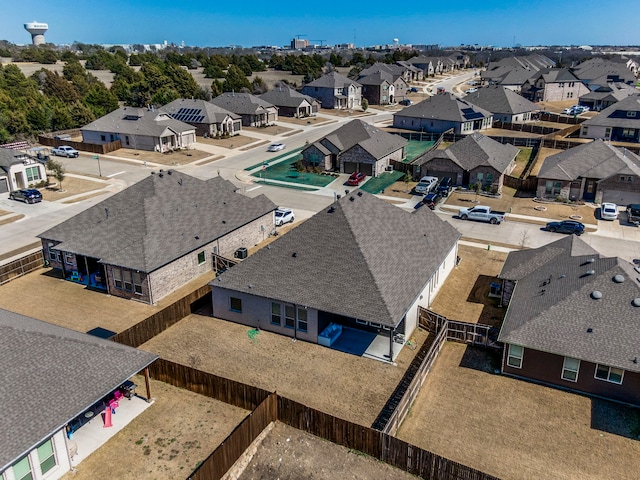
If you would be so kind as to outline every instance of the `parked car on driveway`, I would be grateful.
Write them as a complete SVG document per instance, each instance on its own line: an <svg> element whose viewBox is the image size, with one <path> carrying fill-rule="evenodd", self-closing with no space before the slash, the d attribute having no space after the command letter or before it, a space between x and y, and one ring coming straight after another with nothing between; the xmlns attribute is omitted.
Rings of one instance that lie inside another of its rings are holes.
<svg viewBox="0 0 640 480"><path fill-rule="evenodd" d="M635 225L640 225L640 204L629 204L626 209L628 222Z"/></svg>
<svg viewBox="0 0 640 480"><path fill-rule="evenodd" d="M9 199L22 201L26 203L37 203L42 201L42 196L41 192L36 189L19 189L21 190L12 191L9 195Z"/></svg>
<svg viewBox="0 0 640 480"><path fill-rule="evenodd" d="M422 203L429 207L432 210L434 210L437 204L441 201L443 197L441 193L436 191L437 192L433 192L429 193L423 198Z"/></svg>
<svg viewBox="0 0 640 480"><path fill-rule="evenodd" d="M413 102L409 99L404 99L400 101L399 104L405 106L409 106L413 104Z"/></svg>
<svg viewBox="0 0 640 480"><path fill-rule="evenodd" d="M614 221L618 218L618 208L616 204L607 202L601 203L601 215L600 215L603 220L607 220Z"/></svg>
<svg viewBox="0 0 640 480"><path fill-rule="evenodd" d="M546 224L546 230L550 232L573 234L580 236L584 233L585 229L584 225L581 222L569 220L563 220L565 221L550 222Z"/></svg>
<svg viewBox="0 0 640 480"><path fill-rule="evenodd" d="M438 181L438 177L428 176L423 176L420 180L414 189L415 193L420 194L426 194L430 192L437 186Z"/></svg>
<svg viewBox="0 0 640 480"><path fill-rule="evenodd" d="M411 87L407 90L412 93L417 93L419 91L417 87Z"/></svg>
<svg viewBox="0 0 640 480"><path fill-rule="evenodd" d="M286 223L291 223L295 220L295 216L292 210L288 208L279 207L275 211L275 225L280 226Z"/></svg>
<svg viewBox="0 0 640 480"><path fill-rule="evenodd" d="M451 191L453 187L453 182L451 178L449 177L443 177L440 182L436 190L444 196L448 196Z"/></svg>
<svg viewBox="0 0 640 480"><path fill-rule="evenodd" d="M56 147L51 149L51 154L57 156L63 156L69 158L76 158L79 156L79 152L73 148L69 146L63 146Z"/></svg>
<svg viewBox="0 0 640 480"><path fill-rule="evenodd" d="M500 223L505 220L505 212L494 211L488 206L482 206L478 205L470 209L466 208L460 208L458 214L459 218L463 220L474 220L488 222L495 225Z"/></svg>
<svg viewBox="0 0 640 480"><path fill-rule="evenodd" d="M269 146L267 150L270 152L274 152L283 150L285 148L285 144L283 143L276 143L269 145Z"/></svg>
<svg viewBox="0 0 640 480"><path fill-rule="evenodd" d="M353 172L347 181L347 185L352 186L357 186L364 180L366 176L364 173L360 172Z"/></svg>

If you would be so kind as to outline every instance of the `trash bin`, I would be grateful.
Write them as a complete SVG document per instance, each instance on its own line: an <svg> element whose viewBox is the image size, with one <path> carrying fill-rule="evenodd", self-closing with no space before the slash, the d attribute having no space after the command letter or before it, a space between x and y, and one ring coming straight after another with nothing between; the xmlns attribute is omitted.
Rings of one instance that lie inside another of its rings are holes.
<svg viewBox="0 0 640 480"><path fill-rule="evenodd" d="M246 259L248 255L248 251L246 247L241 247L237 249L234 254L234 258L241 259Z"/></svg>

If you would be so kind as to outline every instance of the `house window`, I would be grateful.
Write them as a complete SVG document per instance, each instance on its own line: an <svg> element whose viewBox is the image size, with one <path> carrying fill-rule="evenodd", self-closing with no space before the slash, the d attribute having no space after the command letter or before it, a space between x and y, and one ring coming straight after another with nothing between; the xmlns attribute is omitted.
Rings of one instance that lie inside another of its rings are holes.
<svg viewBox="0 0 640 480"><path fill-rule="evenodd" d="M35 166L31 167L28 167L24 170L27 176L27 180L29 183L33 182L38 181L41 179L39 167Z"/></svg>
<svg viewBox="0 0 640 480"><path fill-rule="evenodd" d="M59 262L60 260L60 253L56 250L53 249L53 246L49 246L48 251L49 257L51 261L54 261Z"/></svg>
<svg viewBox="0 0 640 480"><path fill-rule="evenodd" d="M140 272L132 272L133 282L133 287L134 293L139 294L137 295L142 295L142 278Z"/></svg>
<svg viewBox="0 0 640 480"><path fill-rule="evenodd" d="M46 473L57 465L53 444L51 438L39 446L37 449L40 466L42 474Z"/></svg>
<svg viewBox="0 0 640 480"><path fill-rule="evenodd" d="M20 461L13 465L13 473L16 480L33 480L34 477L32 471L28 456L26 456L20 460Z"/></svg>
<svg viewBox="0 0 640 480"><path fill-rule="evenodd" d="M293 306L291 305L285 305L285 325L283 325L287 328L295 328L295 310Z"/></svg>
<svg viewBox="0 0 640 480"><path fill-rule="evenodd" d="M126 145L130 145L129 136L125 136L125 139Z"/></svg>
<svg viewBox="0 0 640 480"><path fill-rule="evenodd" d="M568 357L564 357L564 361L563 366L562 375L561 379L576 382L578 377L578 373L580 364L580 360L574 358Z"/></svg>
<svg viewBox="0 0 640 480"><path fill-rule="evenodd" d="M631 118L635 118L636 116L636 111L628 111L627 113L627 117Z"/></svg>
<svg viewBox="0 0 640 480"><path fill-rule="evenodd" d="M230 310L235 312L242 313L242 300L238 298L232 297L230 297Z"/></svg>
<svg viewBox="0 0 640 480"><path fill-rule="evenodd" d="M281 304L276 302L272 302L271 305L271 324L277 325L280 326L281 324Z"/></svg>
<svg viewBox="0 0 640 480"><path fill-rule="evenodd" d="M118 289L122 289L123 285L122 280L122 270L119 268L114 267L112 270L114 279L114 287Z"/></svg>
<svg viewBox="0 0 640 480"><path fill-rule="evenodd" d="M363 320L357 319L356 320L356 324L367 325L368 325L368 322Z"/></svg>
<svg viewBox="0 0 640 480"><path fill-rule="evenodd" d="M308 310L306 308L300 307L299 307L297 312L298 316L297 321L297 328L298 330L303 332L307 332L308 327L307 314Z"/></svg>
<svg viewBox="0 0 640 480"><path fill-rule="evenodd" d="M205 263L205 252L203 251L198 253L198 265L201 265Z"/></svg>
<svg viewBox="0 0 640 480"><path fill-rule="evenodd" d="M133 291L132 284L132 278L131 271L126 270L122 270L122 277L125 291Z"/></svg>
<svg viewBox="0 0 640 480"><path fill-rule="evenodd" d="M588 126L583 126L582 129L582 134L583 136L587 136L588 134Z"/></svg>
<svg viewBox="0 0 640 480"><path fill-rule="evenodd" d="M564 87L564 83L559 83L559 87Z"/></svg>
<svg viewBox="0 0 640 480"><path fill-rule="evenodd" d="M624 371L621 369L604 365L597 364L595 374L595 378L617 384L622 384Z"/></svg>
<svg viewBox="0 0 640 480"><path fill-rule="evenodd" d="M567 97L568 98L573 98L573 92L568 92Z"/></svg>
<svg viewBox="0 0 640 480"><path fill-rule="evenodd" d="M546 181L545 188L545 194L549 196L556 196L560 194L562 186L562 183L560 182Z"/></svg>
<svg viewBox="0 0 640 480"><path fill-rule="evenodd" d="M610 138L611 134L611 128L609 127L608 126L605 130L605 138Z"/></svg>
<svg viewBox="0 0 640 480"><path fill-rule="evenodd" d="M522 368L523 352L523 347L521 346L510 344L508 352L507 365L511 367L518 368Z"/></svg>
<svg viewBox="0 0 640 480"><path fill-rule="evenodd" d="M106 135L101 135L101 140L102 142L106 142Z"/></svg>
<svg viewBox="0 0 640 480"><path fill-rule="evenodd" d="M74 256L72 253L68 252L64 252L64 262L67 264L72 265Z"/></svg>

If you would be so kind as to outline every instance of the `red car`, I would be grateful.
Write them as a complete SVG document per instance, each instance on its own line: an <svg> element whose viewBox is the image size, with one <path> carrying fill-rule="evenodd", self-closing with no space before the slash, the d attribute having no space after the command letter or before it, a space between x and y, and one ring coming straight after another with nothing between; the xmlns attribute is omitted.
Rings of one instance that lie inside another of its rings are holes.
<svg viewBox="0 0 640 480"><path fill-rule="evenodd" d="M366 175L361 172L353 172L347 181L347 185L352 186L357 186L365 179Z"/></svg>

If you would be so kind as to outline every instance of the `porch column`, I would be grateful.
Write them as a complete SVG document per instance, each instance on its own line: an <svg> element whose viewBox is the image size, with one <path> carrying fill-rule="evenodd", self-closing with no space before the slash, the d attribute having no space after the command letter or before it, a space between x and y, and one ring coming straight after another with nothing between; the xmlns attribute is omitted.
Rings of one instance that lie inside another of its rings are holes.
<svg viewBox="0 0 640 480"><path fill-rule="evenodd" d="M144 369L144 373L145 383L146 388L147 402L150 402L151 398L150 388L149 371L148 367Z"/></svg>
<svg viewBox="0 0 640 480"><path fill-rule="evenodd" d="M390 340L389 349L390 347L389 354L389 358L390 362L393 362L393 343L394 331L395 331L393 328L389 330Z"/></svg>

